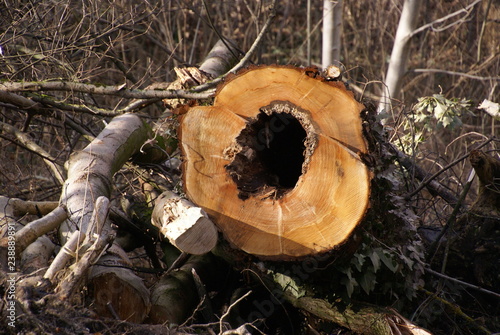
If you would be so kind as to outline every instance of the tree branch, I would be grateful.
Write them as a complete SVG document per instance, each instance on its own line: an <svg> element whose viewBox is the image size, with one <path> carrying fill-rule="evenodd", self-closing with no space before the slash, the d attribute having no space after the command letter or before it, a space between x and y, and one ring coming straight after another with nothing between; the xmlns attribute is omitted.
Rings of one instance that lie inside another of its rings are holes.
<svg viewBox="0 0 500 335"><path fill-rule="evenodd" d="M129 89L125 88L124 85L114 85L110 86L89 84L66 81L40 81L38 82L6 82L0 84L0 100L4 101L3 97L8 96L8 92L16 92L29 91L33 92L48 91L67 91L94 94L118 96L123 98L140 99L170 99L175 98L198 99L203 99L211 97L214 91L208 91L204 93L196 93L201 90L194 91L178 90L151 90ZM26 103L26 100L19 101ZM27 100L31 102L28 98Z"/></svg>
<svg viewBox="0 0 500 335"><path fill-rule="evenodd" d="M424 25L412 31L409 37L409 38L428 28L432 28L433 31L443 31L447 29L456 24L456 22L455 22L443 28L436 29L432 27L436 24L443 22L453 17L465 12L466 14L465 16L458 21L457 22L463 21L471 12L470 9L483 0L477 0L472 3L464 8L461 9L443 17L434 21Z"/></svg>
<svg viewBox="0 0 500 335"><path fill-rule="evenodd" d="M202 85L197 86L192 89L193 92L200 92L208 89L215 86L221 82L228 74L237 72L245 66L251 57L257 49L263 37L269 28L270 25L276 14L275 9L276 0L273 0L270 9L270 13L268 18L261 31L248 51L242 59L230 70L220 77L214 80Z"/></svg>
<svg viewBox="0 0 500 335"><path fill-rule="evenodd" d="M468 153L464 155L463 155L440 170L424 181L412 192L408 194L408 195L404 198L409 199L415 195L419 192L425 187L434 179L440 175L442 173L450 168L468 157L469 157L469 153ZM490 138L477 147L476 150L481 148L488 144L489 143L494 140L494 137L490 137Z"/></svg>
<svg viewBox="0 0 500 335"><path fill-rule="evenodd" d="M53 173L60 185L63 185L65 181L65 172L63 168L55 164L56 159L41 147L35 143L24 133L20 131L16 128L6 123L0 122L0 128L3 132L13 134L20 143L31 151L42 157L45 162Z"/></svg>
<svg viewBox="0 0 500 335"><path fill-rule="evenodd" d="M468 78L476 80L487 81L496 80L500 80L500 76L487 77L477 76L466 73L452 71L437 69L414 69L413 72L418 73L429 73L427 72L436 73L441 73L458 76L462 76Z"/></svg>

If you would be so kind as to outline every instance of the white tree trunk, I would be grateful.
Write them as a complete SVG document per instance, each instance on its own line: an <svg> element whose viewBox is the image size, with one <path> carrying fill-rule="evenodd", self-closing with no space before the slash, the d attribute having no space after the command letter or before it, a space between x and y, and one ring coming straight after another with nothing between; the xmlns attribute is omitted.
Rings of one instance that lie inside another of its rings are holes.
<svg viewBox="0 0 500 335"><path fill-rule="evenodd" d="M61 240L64 244L74 230L79 230L87 233L87 227L94 209L94 203L100 195L110 198L112 186L112 177L134 153L138 151L150 135L144 123L138 116L131 114L126 114L114 118L95 139L87 147L71 156L68 165L68 177L63 187L60 203L65 205L68 209L69 218L60 227L59 233Z"/></svg>
<svg viewBox="0 0 500 335"><path fill-rule="evenodd" d="M109 308L113 309L120 318L132 322L142 322L147 315L150 307L149 292L140 278L127 268L130 264L125 252L115 244L99 259L100 252L111 239L106 239L111 230L111 223L107 216L107 211L96 219L103 220L102 225L94 225L93 214L95 209L96 201L102 196L110 198L113 182L113 176L134 153L138 152L148 137L152 136L143 120L133 114L124 114L114 118L90 144L82 150L73 154L68 161L68 177L63 187L60 203L66 205L69 217L61 225L59 229L59 236L62 243L66 242L75 231L79 230L89 237L98 236L92 253L84 253L83 263L77 262L77 272L70 272L59 287L60 297L66 300L82 281L87 283L93 293L95 311L102 316L110 316ZM88 266L94 264L97 259L103 264L112 265L111 267L93 266L89 270Z"/></svg>
<svg viewBox="0 0 500 335"><path fill-rule="evenodd" d="M342 28L342 16L343 0L334 1L330 0L324 0L323 11L323 27L322 50L322 67L325 68L334 63L334 61L340 61L341 40Z"/></svg>
<svg viewBox="0 0 500 335"><path fill-rule="evenodd" d="M383 89L383 93L378 108L379 113L383 110L389 111L391 107L391 99L397 98L400 90L401 80L406 71L406 65L408 58L410 42L411 37L416 25L416 21L421 0L405 0L402 12L397 30L393 47Z"/></svg>

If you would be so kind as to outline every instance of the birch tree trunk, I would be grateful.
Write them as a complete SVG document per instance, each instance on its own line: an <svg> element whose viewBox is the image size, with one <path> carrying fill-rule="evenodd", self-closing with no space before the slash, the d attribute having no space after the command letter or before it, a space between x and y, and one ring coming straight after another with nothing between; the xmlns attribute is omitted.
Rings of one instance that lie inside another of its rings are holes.
<svg viewBox="0 0 500 335"><path fill-rule="evenodd" d="M421 1L419 0L405 0L400 20L398 26L387 72L383 89L383 93L378 108L379 113L383 110L388 111L391 107L391 99L397 98L399 94L402 78L406 71L406 66L410 48L410 40L416 24L418 12Z"/></svg>
<svg viewBox="0 0 500 335"><path fill-rule="evenodd" d="M340 61L341 40L342 28L342 16L343 0L334 1L330 0L324 0L323 11L323 29L322 52L322 67L326 68L335 61Z"/></svg>
<svg viewBox="0 0 500 335"><path fill-rule="evenodd" d="M95 234L100 235L102 231L111 231L111 224L108 218L103 217L104 223L102 228L94 227L92 217L97 199L102 196L109 198L111 194L113 176L133 154L139 150L150 134L145 124L138 116L131 114L126 114L114 118L104 129L87 147L73 155L68 162L68 177L63 187L60 203L66 205L68 212L68 219L62 223L59 229L60 240L63 244L76 230L86 233L88 243L93 243L92 239ZM113 309L118 317L134 322L141 322L146 316L149 310L149 293L141 279L130 270L119 266L129 265L129 261L124 251L117 244L113 244L98 261L115 267L92 266L89 272L82 273L82 278L74 279L88 282L95 300L94 307L101 316L110 316L109 308ZM66 293L62 298L66 299L70 297Z"/></svg>

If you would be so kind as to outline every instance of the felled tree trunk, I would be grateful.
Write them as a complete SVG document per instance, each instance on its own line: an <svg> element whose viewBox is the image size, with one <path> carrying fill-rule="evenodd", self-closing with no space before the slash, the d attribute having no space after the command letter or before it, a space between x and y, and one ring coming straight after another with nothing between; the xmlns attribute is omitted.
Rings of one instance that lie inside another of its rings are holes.
<svg viewBox="0 0 500 335"><path fill-rule="evenodd" d="M65 242L72 233L78 230L86 234L91 243L95 233L100 235L102 231L111 231L111 223L106 216L98 219L106 220L101 229L94 227L92 217L95 207L95 203L99 196L111 197L112 177L135 152L139 150L149 135L147 127L139 117L131 114L126 114L114 118L99 135L96 139L85 148L72 156L69 161L68 178L64 184L60 202L67 207L69 216L67 220L62 223L59 229L60 241ZM129 265L125 252L115 244L100 258L100 262L114 267L92 266L88 274L85 270L84 280L88 282L94 294L95 302L94 307L101 316L112 316L111 309L122 319L140 322L146 317L149 307L149 294L141 279L128 269L116 266Z"/></svg>
<svg viewBox="0 0 500 335"><path fill-rule="evenodd" d="M227 80L218 90L213 106L193 106L182 118L180 126L180 142L184 158L184 186L187 196L210 215L232 245L250 254L273 259L288 259L330 251L343 243L363 218L369 202L371 173L360 157L367 153L360 114L364 106L357 102L341 82L327 82L315 69L274 66L248 68Z"/></svg>

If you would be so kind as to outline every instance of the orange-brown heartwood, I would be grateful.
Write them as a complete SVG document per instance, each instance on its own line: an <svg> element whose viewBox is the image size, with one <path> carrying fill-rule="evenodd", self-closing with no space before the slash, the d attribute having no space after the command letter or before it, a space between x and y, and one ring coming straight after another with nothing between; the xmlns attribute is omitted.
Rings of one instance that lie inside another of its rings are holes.
<svg viewBox="0 0 500 335"><path fill-rule="evenodd" d="M193 106L182 116L180 124L180 142L184 159L183 168L184 188L188 198L209 214L232 245L248 253L267 258L286 259L321 253L331 250L343 243L363 218L369 202L371 173L360 157L367 152L360 113L364 108L340 82L327 81L313 69L276 66L250 67L228 79L218 89L213 106Z"/></svg>

